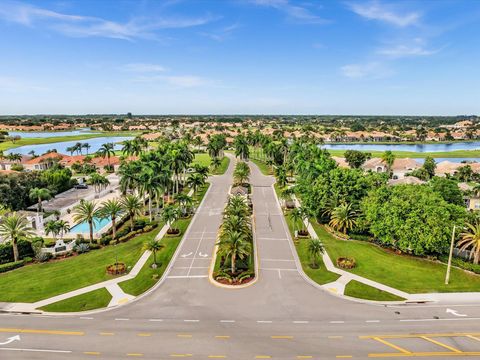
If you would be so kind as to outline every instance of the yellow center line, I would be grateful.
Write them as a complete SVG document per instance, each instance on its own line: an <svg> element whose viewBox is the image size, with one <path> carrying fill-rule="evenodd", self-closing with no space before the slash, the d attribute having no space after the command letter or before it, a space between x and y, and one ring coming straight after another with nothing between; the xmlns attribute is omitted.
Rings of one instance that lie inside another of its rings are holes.
<svg viewBox="0 0 480 360"><path fill-rule="evenodd" d="M84 354L89 355L100 355L100 352L84 352Z"/></svg>
<svg viewBox="0 0 480 360"><path fill-rule="evenodd" d="M279 335L275 335L277 336L271 336L272 339L293 339L293 336Z"/></svg>
<svg viewBox="0 0 480 360"><path fill-rule="evenodd" d="M112 336L116 333L110 332L100 332L100 335L103 336Z"/></svg>
<svg viewBox="0 0 480 360"><path fill-rule="evenodd" d="M127 353L127 356L134 357L141 357L145 354L141 353Z"/></svg>
<svg viewBox="0 0 480 360"><path fill-rule="evenodd" d="M411 334L381 335L375 335L359 336L360 339L371 339L377 337L384 339L407 338L434 337L461 337L470 335L473 336L480 336L480 333L440 333L434 334L436 333L431 333L429 334Z"/></svg>
<svg viewBox="0 0 480 360"><path fill-rule="evenodd" d="M473 339L477 341L480 341L480 338L472 335L467 335L467 337Z"/></svg>
<svg viewBox="0 0 480 360"><path fill-rule="evenodd" d="M42 334L57 335L69 335L82 336L86 334L84 332L76 331L72 331L50 330L28 329L5 328L0 328L0 332L4 332L23 333Z"/></svg>
<svg viewBox="0 0 480 360"><path fill-rule="evenodd" d="M377 337L374 337L373 339L383 344L401 352L407 354L411 353L411 352L401 347L391 343L387 341Z"/></svg>
<svg viewBox="0 0 480 360"><path fill-rule="evenodd" d="M314 356L304 355L300 355L295 357L298 359L312 359L313 357Z"/></svg>
<svg viewBox="0 0 480 360"><path fill-rule="evenodd" d="M231 337L227 335L218 335L216 336L215 337L215 338L222 339L228 339Z"/></svg>
<svg viewBox="0 0 480 360"><path fill-rule="evenodd" d="M186 338L190 338L193 336L190 334L177 334L177 337Z"/></svg>
<svg viewBox="0 0 480 360"><path fill-rule="evenodd" d="M255 358L258 359L269 359L272 357L268 355L256 355Z"/></svg>
<svg viewBox="0 0 480 360"><path fill-rule="evenodd" d="M456 356L480 356L480 352L463 352L457 353L449 351L450 352L413 352L408 354L400 353L378 353L368 354L368 357L377 357L381 358L388 357L426 357L443 356L447 356L451 357Z"/></svg>
<svg viewBox="0 0 480 360"><path fill-rule="evenodd" d="M209 355L208 358L226 358L226 356L224 355Z"/></svg>
<svg viewBox="0 0 480 360"><path fill-rule="evenodd" d="M190 357L193 355L191 354L170 354L171 357Z"/></svg>
<svg viewBox="0 0 480 360"><path fill-rule="evenodd" d="M351 358L354 356L350 355L337 355L336 358Z"/></svg>
<svg viewBox="0 0 480 360"><path fill-rule="evenodd" d="M138 334L137 335L137 336L144 337L150 337L151 335L151 333L140 333Z"/></svg>
<svg viewBox="0 0 480 360"><path fill-rule="evenodd" d="M440 346L450 350L456 353L461 353L463 352L453 347L436 340L430 338L425 336L420 337L425 340Z"/></svg>

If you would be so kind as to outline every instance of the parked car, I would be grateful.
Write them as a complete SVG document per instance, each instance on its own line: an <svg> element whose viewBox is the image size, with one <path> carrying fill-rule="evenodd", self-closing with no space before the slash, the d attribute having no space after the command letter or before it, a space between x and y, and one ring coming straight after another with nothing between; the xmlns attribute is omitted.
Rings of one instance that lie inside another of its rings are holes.
<svg viewBox="0 0 480 360"><path fill-rule="evenodd" d="M88 189L88 185L84 183L80 183L82 184L78 184L73 187L76 189Z"/></svg>

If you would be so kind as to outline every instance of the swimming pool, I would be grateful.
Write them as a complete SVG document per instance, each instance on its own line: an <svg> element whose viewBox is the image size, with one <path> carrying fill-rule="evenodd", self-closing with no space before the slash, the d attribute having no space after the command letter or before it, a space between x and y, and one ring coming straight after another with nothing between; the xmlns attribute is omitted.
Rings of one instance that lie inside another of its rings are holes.
<svg viewBox="0 0 480 360"><path fill-rule="evenodd" d="M93 227L93 232L97 232L105 227L111 223L111 218L109 217L107 218L94 218ZM70 233L89 233L89 226L88 222L83 222L74 226L70 229Z"/></svg>

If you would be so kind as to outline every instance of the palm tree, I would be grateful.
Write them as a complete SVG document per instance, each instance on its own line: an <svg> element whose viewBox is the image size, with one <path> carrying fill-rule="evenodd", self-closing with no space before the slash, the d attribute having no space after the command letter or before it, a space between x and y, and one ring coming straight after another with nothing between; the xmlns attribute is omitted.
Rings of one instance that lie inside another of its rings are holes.
<svg viewBox="0 0 480 360"><path fill-rule="evenodd" d="M240 195L234 195L236 196L231 196L228 201L228 203L225 209L224 214L227 219L232 216L238 216L245 217L249 215L249 208L244 198Z"/></svg>
<svg viewBox="0 0 480 360"><path fill-rule="evenodd" d="M197 173L193 173L195 174L191 174L187 179L187 185L193 189L194 191L195 196L197 192L197 189L205 184L205 181L202 175Z"/></svg>
<svg viewBox="0 0 480 360"><path fill-rule="evenodd" d="M345 234L350 230L354 228L356 224L357 212L352 208L351 204L343 203L334 209L331 214L331 219L329 225L336 230Z"/></svg>
<svg viewBox="0 0 480 360"><path fill-rule="evenodd" d="M87 142L85 143L84 143L80 146L84 149L86 149L86 153L87 155L89 154L89 150L91 147L91 145Z"/></svg>
<svg viewBox="0 0 480 360"><path fill-rule="evenodd" d="M180 210L174 205L169 205L165 206L163 210L162 209L161 217L163 222L168 225L168 229L170 232L174 229L172 227L176 220L178 220Z"/></svg>
<svg viewBox="0 0 480 360"><path fill-rule="evenodd" d="M59 224L57 224L59 232L60 238L62 240L65 234L69 232L70 232L70 227L69 223L63 220L58 220L57 223Z"/></svg>
<svg viewBox="0 0 480 360"><path fill-rule="evenodd" d="M17 244L19 239L31 236L33 234L33 230L25 216L17 214L16 212L11 214L4 217L0 223L0 236L6 240L12 242L13 251L14 255L14 261L19 261L19 255L18 248Z"/></svg>
<svg viewBox="0 0 480 360"><path fill-rule="evenodd" d="M151 251L153 254L154 259L154 263L152 265L153 269L157 267L157 264L156 253L162 249L165 246L158 241L154 239L150 239L150 240L144 243L144 250Z"/></svg>
<svg viewBox="0 0 480 360"><path fill-rule="evenodd" d="M237 258L242 260L251 254L252 249L251 244L243 233L236 231L232 231L223 235L218 243L218 255L230 258L231 270L232 275L236 275L236 260Z"/></svg>
<svg viewBox="0 0 480 360"><path fill-rule="evenodd" d="M237 135L234 140L235 151L235 155L241 159L244 160L248 160L249 156L249 148L247 140L245 136L243 135Z"/></svg>
<svg viewBox="0 0 480 360"><path fill-rule="evenodd" d="M88 180L89 184L94 186L95 192L98 193L103 190L106 189L110 182L107 177L106 177L95 172L96 173L91 174Z"/></svg>
<svg viewBox="0 0 480 360"><path fill-rule="evenodd" d="M247 183L249 180L250 173L250 169L248 165L247 164L243 162L239 162L236 166L233 176L236 183L241 185Z"/></svg>
<svg viewBox="0 0 480 360"><path fill-rule="evenodd" d="M191 197L184 193L180 193L175 196L175 199L178 203L180 207L181 212L184 217L187 215L188 211L192 204L192 202L193 202Z"/></svg>
<svg viewBox="0 0 480 360"><path fill-rule="evenodd" d="M51 234L52 234L54 240L56 240L57 237L60 232L59 224L58 221L50 221L45 224L45 226L44 231L47 236Z"/></svg>
<svg viewBox="0 0 480 360"><path fill-rule="evenodd" d="M99 215L103 218L110 218L112 223L112 240L115 240L116 236L116 219L123 211L122 203L117 199L109 199L111 200L104 201L101 205Z"/></svg>
<svg viewBox="0 0 480 360"><path fill-rule="evenodd" d="M292 223L294 234L297 229L297 227L298 223L302 221L303 217L301 210L298 208L293 208L289 215L292 222ZM302 227L303 229L303 224Z"/></svg>
<svg viewBox="0 0 480 360"><path fill-rule="evenodd" d="M392 151L388 150L383 153L381 158L386 165L387 167L387 171L390 175L392 167L395 161L395 155Z"/></svg>
<svg viewBox="0 0 480 360"><path fill-rule="evenodd" d="M94 243L93 242L94 222L99 214L99 210L96 203L93 201L87 201L82 199L79 204L74 207L73 212L73 219L77 224L87 222L89 226L89 233L90 243Z"/></svg>
<svg viewBox="0 0 480 360"><path fill-rule="evenodd" d="M41 212L42 210L42 201L44 200L48 200L52 198L52 194L51 194L50 190L49 190L45 188L39 188L35 187L35 188L30 189L29 196L31 200L33 200L37 201L37 212Z"/></svg>
<svg viewBox="0 0 480 360"><path fill-rule="evenodd" d="M283 188L284 187L286 186L287 180L287 175L286 170L284 166L277 166L275 169L275 174L277 181L278 185Z"/></svg>
<svg viewBox="0 0 480 360"><path fill-rule="evenodd" d="M69 146L71 147L66 147L66 149L65 150L70 153L70 156L73 156L73 154L76 150L75 146Z"/></svg>
<svg viewBox="0 0 480 360"><path fill-rule="evenodd" d="M215 171L216 170L217 170L221 164L223 160L218 157L213 157L211 161L211 165Z"/></svg>
<svg viewBox="0 0 480 360"><path fill-rule="evenodd" d="M469 259L473 258L473 263L478 264L480 260L480 221L473 225L467 222L467 230L461 234L461 239L457 243L461 251L465 251L470 249L470 254Z"/></svg>
<svg viewBox="0 0 480 360"><path fill-rule="evenodd" d="M127 194L121 198L120 202L123 209L128 215L130 218L130 230L132 231L134 227L134 218L142 213L141 212L141 211L143 207L143 204L141 200L137 195L131 194Z"/></svg>
<svg viewBox="0 0 480 360"><path fill-rule="evenodd" d="M112 143L106 143L101 146L97 152L100 157L108 159L107 160L107 165L109 169L110 167L110 158L115 155L114 144Z"/></svg>
<svg viewBox="0 0 480 360"><path fill-rule="evenodd" d="M139 156L142 152L142 147L140 143L140 142L135 139L131 140L127 140L123 142L122 153L127 156Z"/></svg>
<svg viewBox="0 0 480 360"><path fill-rule="evenodd" d="M318 265L317 260L319 256L323 254L325 250L324 247L323 243L318 239L313 239L309 241L308 248L308 252L311 258L313 268L318 268Z"/></svg>

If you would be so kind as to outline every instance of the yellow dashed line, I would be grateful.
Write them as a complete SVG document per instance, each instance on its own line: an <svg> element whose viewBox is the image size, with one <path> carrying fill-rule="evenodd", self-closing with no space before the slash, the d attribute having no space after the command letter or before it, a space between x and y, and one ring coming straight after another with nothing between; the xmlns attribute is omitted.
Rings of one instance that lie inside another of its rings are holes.
<svg viewBox="0 0 480 360"><path fill-rule="evenodd" d="M351 358L354 356L350 355L337 355L336 358Z"/></svg>
<svg viewBox="0 0 480 360"><path fill-rule="evenodd" d="M224 355L209 355L208 358L226 358L226 356Z"/></svg>
<svg viewBox="0 0 480 360"><path fill-rule="evenodd" d="M257 359L269 359L272 357L268 355L258 355L254 357Z"/></svg>
<svg viewBox="0 0 480 360"><path fill-rule="evenodd" d="M72 335L81 336L85 335L85 332L73 331L49 330L26 329L6 328L0 328L0 332L4 332L23 333L42 334L57 335Z"/></svg>
<svg viewBox="0 0 480 360"><path fill-rule="evenodd" d="M84 352L84 354L89 355L100 355L100 352Z"/></svg>
<svg viewBox="0 0 480 360"><path fill-rule="evenodd" d="M191 354L170 354L171 357L190 357L193 355Z"/></svg>
<svg viewBox="0 0 480 360"><path fill-rule="evenodd" d="M271 336L272 339L293 339L293 336L277 335L275 336Z"/></svg>
<svg viewBox="0 0 480 360"><path fill-rule="evenodd" d="M150 337L151 335L151 333L140 333L138 334L137 335L137 336L144 337Z"/></svg>
<svg viewBox="0 0 480 360"><path fill-rule="evenodd" d="M216 336L215 337L215 338L222 339L228 339L231 337L227 335L218 335Z"/></svg>
<svg viewBox="0 0 480 360"><path fill-rule="evenodd" d="M103 336L112 336L116 334L112 332L111 332L100 332L100 335Z"/></svg>
<svg viewBox="0 0 480 360"><path fill-rule="evenodd" d="M314 356L304 355L299 355L301 356L296 356L297 359L312 359L313 357Z"/></svg>
<svg viewBox="0 0 480 360"><path fill-rule="evenodd" d="M177 337L186 338L190 338L193 336L190 334L177 334Z"/></svg>
<svg viewBox="0 0 480 360"><path fill-rule="evenodd" d="M127 353L127 356L134 357L141 357L145 354L141 353Z"/></svg>

